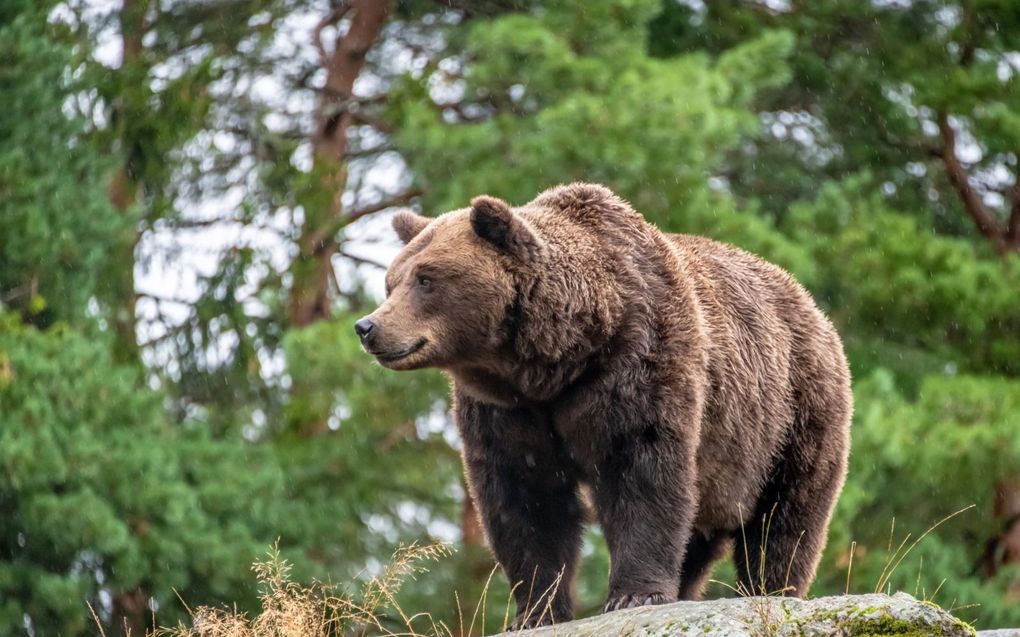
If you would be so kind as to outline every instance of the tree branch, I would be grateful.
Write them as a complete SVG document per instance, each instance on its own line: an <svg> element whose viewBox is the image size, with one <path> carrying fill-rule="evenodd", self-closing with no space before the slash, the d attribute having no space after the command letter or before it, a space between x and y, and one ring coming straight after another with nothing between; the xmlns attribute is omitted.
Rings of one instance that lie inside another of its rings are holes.
<svg viewBox="0 0 1020 637"><path fill-rule="evenodd" d="M326 52L325 47L322 41L322 33L325 28L335 25L344 17L351 7L350 3L342 2L334 8L329 13L318 22L313 31L313 43L319 53L322 65L327 67L331 56Z"/></svg>
<svg viewBox="0 0 1020 637"><path fill-rule="evenodd" d="M383 144L370 148L363 148L355 150L350 150L345 153L344 158L348 160L374 156L380 154L396 150L395 146L388 144Z"/></svg>
<svg viewBox="0 0 1020 637"><path fill-rule="evenodd" d="M282 229L263 223L258 223L254 221L228 217L226 218L198 219L180 219L172 220L168 219L160 220L157 225L149 225L148 230L153 231L168 231L173 232L185 230L201 230L217 226L233 226L273 233L285 239L290 239L291 237L287 230Z"/></svg>
<svg viewBox="0 0 1020 637"><path fill-rule="evenodd" d="M458 102L434 103L434 107L442 114L449 112L455 113L458 122L467 123L473 123L485 121L490 119L499 112L497 109L492 108L491 104L484 106L480 104L472 103L470 104L459 101ZM474 113L469 112L469 109L474 110Z"/></svg>
<svg viewBox="0 0 1020 637"><path fill-rule="evenodd" d="M359 110L348 111L353 123L371 126L380 132L388 134L394 132L391 126L381 118L364 112Z"/></svg>
<svg viewBox="0 0 1020 637"><path fill-rule="evenodd" d="M11 289L6 292L0 293L0 303L8 303L22 296L33 296L37 295L38 285L37 277L33 275L29 280Z"/></svg>
<svg viewBox="0 0 1020 637"><path fill-rule="evenodd" d="M416 421L410 420L395 428L390 431L381 442L376 445L376 451L379 453L385 453L402 440L416 432Z"/></svg>
<svg viewBox="0 0 1020 637"><path fill-rule="evenodd" d="M347 224L363 217L397 205L406 205L413 199L422 195L423 191L418 188L411 187L393 195L389 198L381 201L350 212L346 217Z"/></svg>
<svg viewBox="0 0 1020 637"><path fill-rule="evenodd" d="M376 203L354 210L336 219L313 234L310 239L310 245L315 246L319 249L326 245L327 241L344 227L361 218L392 207L409 203L412 199L424 194L419 188L410 187Z"/></svg>
<svg viewBox="0 0 1020 637"><path fill-rule="evenodd" d="M191 327L187 322L171 328L167 328L166 331L158 336L154 336L138 344L140 349L146 349L156 345L175 338L182 333L182 327ZM158 319L152 323L158 323L166 327L167 323L163 319Z"/></svg>
<svg viewBox="0 0 1020 637"><path fill-rule="evenodd" d="M241 220L229 218L213 218L209 219L176 219L172 220L164 219L159 226L151 226L154 230L167 228L171 230L192 229L201 229L223 224L231 223L236 224L244 224L245 222Z"/></svg>
<svg viewBox="0 0 1020 637"><path fill-rule="evenodd" d="M389 265L361 256L355 255L344 249L340 249L338 253L342 256L358 263L361 264L371 265L379 268L383 270L387 270Z"/></svg>
<svg viewBox="0 0 1020 637"><path fill-rule="evenodd" d="M956 133L949 121L948 115L942 112L937 120L943 142L941 157L950 182L958 194L968 215L972 218L981 234L992 241L998 251L1003 254L1009 250L1003 230L984 205L979 194L970 183L967 171L956 155Z"/></svg>

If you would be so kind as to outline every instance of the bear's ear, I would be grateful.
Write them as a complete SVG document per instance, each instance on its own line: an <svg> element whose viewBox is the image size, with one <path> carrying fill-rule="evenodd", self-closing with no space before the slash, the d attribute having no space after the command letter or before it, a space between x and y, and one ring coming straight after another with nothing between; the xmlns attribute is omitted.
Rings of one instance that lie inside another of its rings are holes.
<svg viewBox="0 0 1020 637"><path fill-rule="evenodd" d="M400 239L405 244L409 243L416 236L430 223L430 219L417 214L409 210L400 210L392 219L392 226Z"/></svg>
<svg viewBox="0 0 1020 637"><path fill-rule="evenodd" d="M473 230L478 236L504 251L525 260L534 259L540 256L544 249L544 244L525 220L513 212L508 203L498 198L487 196L480 196L472 199L470 217Z"/></svg>

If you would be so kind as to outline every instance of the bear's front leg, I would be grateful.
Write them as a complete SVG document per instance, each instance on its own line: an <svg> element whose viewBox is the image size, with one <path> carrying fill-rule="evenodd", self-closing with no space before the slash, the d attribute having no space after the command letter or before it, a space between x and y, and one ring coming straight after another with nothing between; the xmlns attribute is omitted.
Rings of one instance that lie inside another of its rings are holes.
<svg viewBox="0 0 1020 637"><path fill-rule="evenodd" d="M602 435L600 457L595 466L595 498L601 525L608 544L611 559L609 593L604 612L645 605L667 603L677 600L681 567L697 508L694 436L698 424L681 423L680 417L695 418L689 410L670 409L669 400L644 400L638 405L626 405L617 400L600 411L604 418L596 418L593 424Z"/></svg>
<svg viewBox="0 0 1020 637"><path fill-rule="evenodd" d="M477 505L490 546L509 580L518 607L513 629L534 627L571 620L573 616L571 583L580 547L583 513L574 473L562 464L551 429L541 414L525 409L509 409L479 402L458 393L456 404L456 418L464 445L463 452L468 481Z"/></svg>

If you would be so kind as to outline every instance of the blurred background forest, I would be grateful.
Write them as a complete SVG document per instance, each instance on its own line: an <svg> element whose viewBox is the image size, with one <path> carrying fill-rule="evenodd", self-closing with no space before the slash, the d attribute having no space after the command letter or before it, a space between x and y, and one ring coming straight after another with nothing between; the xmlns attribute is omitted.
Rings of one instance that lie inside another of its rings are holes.
<svg viewBox="0 0 1020 637"><path fill-rule="evenodd" d="M404 607L452 619L456 601L473 608L492 565L464 491L444 380L436 373L398 374L382 370L361 352L351 324L380 298L380 273L398 248L387 218L402 206L437 215L485 192L521 204L548 186L577 179L607 183L664 230L704 234L749 249L788 268L812 291L844 336L856 380L852 467L812 595L843 593L854 542L851 592L871 591L895 546L970 503L977 506L935 529L894 572L888 587L931 598L985 628L1020 623L1020 3L1015 0L584 0L3 0L0 4L0 635L84 635L98 632L85 607L91 601L110 635L184 617L183 603L255 607L257 590L249 565L277 540L300 580L353 581L377 573L400 542L443 540L458 548L401 593ZM596 531L590 534L578 588L582 608L593 613L605 594L608 557ZM488 600L501 617L508 587L497 575ZM732 566L715 575L732 582Z"/></svg>

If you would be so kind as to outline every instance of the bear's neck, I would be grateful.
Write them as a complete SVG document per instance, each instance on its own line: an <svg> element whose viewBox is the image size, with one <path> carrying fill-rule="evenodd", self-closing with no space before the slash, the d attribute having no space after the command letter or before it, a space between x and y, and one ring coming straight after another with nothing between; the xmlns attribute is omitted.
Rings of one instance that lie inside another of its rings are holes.
<svg viewBox="0 0 1020 637"><path fill-rule="evenodd" d="M447 370L457 388L479 401L506 407L534 406L552 402L563 393L597 373L607 351L612 351L611 339L585 340L584 346L560 351L558 358L529 355L527 350L521 352L521 343L510 341L503 355L485 365L476 363L452 368Z"/></svg>
<svg viewBox="0 0 1020 637"><path fill-rule="evenodd" d="M503 407L515 407L534 402L515 387L511 381L492 371L478 367L460 367L449 371L455 389L454 394L461 392L482 403L497 405Z"/></svg>

